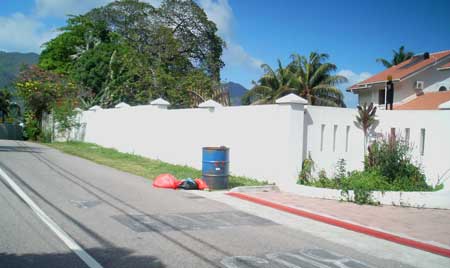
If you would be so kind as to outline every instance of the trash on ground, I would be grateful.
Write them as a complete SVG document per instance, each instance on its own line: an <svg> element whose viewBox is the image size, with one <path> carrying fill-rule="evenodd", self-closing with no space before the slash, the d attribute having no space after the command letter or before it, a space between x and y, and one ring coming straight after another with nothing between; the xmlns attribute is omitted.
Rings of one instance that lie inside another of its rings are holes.
<svg viewBox="0 0 450 268"><path fill-rule="evenodd" d="M153 187L162 188L173 189L196 190L206 190L210 188L208 186L203 179L199 178L194 179L190 178L189 178L182 180L177 180L176 177L171 174L167 173L163 174L161 174L156 177L153 182Z"/></svg>
<svg viewBox="0 0 450 268"><path fill-rule="evenodd" d="M192 178L188 178L186 179L181 181L181 182L178 187L182 189L189 190L195 190L199 189L197 184Z"/></svg>
<svg viewBox="0 0 450 268"><path fill-rule="evenodd" d="M153 182L153 187L161 188L176 189L178 186L180 182L180 181L177 180L176 177L171 174L167 173L165 174L161 174L156 177Z"/></svg>
<svg viewBox="0 0 450 268"><path fill-rule="evenodd" d="M208 185L200 178L197 178L193 181L195 181L197 185L199 190L203 190L208 189Z"/></svg>

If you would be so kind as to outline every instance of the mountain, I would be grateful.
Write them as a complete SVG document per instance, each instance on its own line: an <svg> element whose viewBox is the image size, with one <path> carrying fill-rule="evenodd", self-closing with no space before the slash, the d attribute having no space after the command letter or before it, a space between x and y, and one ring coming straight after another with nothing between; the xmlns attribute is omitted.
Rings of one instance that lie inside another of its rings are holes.
<svg viewBox="0 0 450 268"><path fill-rule="evenodd" d="M224 89L228 91L230 95L231 103L234 106L241 105L241 99L244 94L249 90L245 88L245 87L238 83L233 82L229 81L231 82L224 83L221 85L225 88Z"/></svg>
<svg viewBox="0 0 450 268"><path fill-rule="evenodd" d="M22 65L26 64L28 65L38 63L39 55L35 53L26 53L8 52L4 52L0 51L0 89L10 86L14 81L19 73Z"/></svg>

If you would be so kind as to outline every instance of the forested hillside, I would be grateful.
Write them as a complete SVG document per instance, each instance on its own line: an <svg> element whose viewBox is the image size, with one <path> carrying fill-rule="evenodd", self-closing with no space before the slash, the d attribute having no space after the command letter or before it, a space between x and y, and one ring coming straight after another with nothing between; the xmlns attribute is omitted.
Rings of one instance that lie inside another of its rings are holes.
<svg viewBox="0 0 450 268"><path fill-rule="evenodd" d="M6 52L0 51L0 88L9 87L14 81L18 75L22 66L25 64L28 65L38 63L39 55L35 53L28 53Z"/></svg>

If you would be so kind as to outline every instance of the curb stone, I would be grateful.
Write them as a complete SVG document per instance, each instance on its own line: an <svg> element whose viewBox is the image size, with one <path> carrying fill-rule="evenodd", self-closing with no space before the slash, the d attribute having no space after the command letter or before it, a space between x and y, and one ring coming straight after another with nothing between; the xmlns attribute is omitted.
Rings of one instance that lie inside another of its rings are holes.
<svg viewBox="0 0 450 268"><path fill-rule="evenodd" d="M264 192L280 192L280 190L278 186L274 185L265 185L263 186L242 186L233 188L228 191L230 192L245 193Z"/></svg>

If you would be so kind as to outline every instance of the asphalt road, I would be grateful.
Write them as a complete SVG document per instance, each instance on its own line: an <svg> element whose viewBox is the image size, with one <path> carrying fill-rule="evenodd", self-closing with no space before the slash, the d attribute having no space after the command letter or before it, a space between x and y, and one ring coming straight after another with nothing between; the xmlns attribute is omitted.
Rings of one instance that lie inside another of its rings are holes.
<svg viewBox="0 0 450 268"><path fill-rule="evenodd" d="M279 223L267 217L262 217L248 210L244 211L209 198L207 194L199 195L184 191L153 189L149 180L65 154L41 145L23 142L0 140L0 167L29 198L86 252L103 267L315 267L319 268L332 267L412 267L399 260L379 258L379 254L369 254L359 251L357 246L345 246L323 238L327 235L316 235L311 232L304 232ZM70 248L41 219L23 199L16 194L4 178L0 177L0 267L90 267Z"/></svg>

